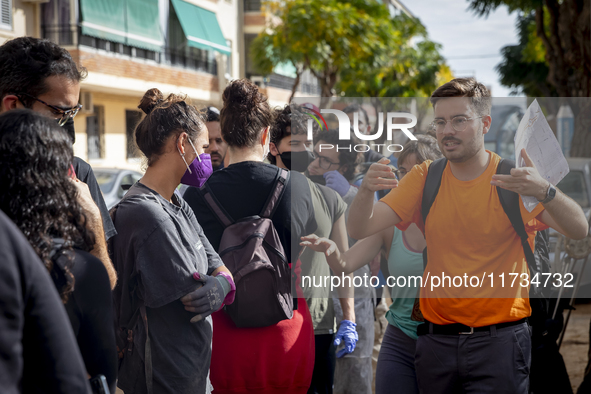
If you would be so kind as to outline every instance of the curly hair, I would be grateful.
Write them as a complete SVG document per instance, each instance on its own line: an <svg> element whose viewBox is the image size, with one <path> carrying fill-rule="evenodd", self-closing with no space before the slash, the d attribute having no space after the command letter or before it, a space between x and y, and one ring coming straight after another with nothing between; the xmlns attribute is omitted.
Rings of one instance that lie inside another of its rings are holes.
<svg viewBox="0 0 591 394"><path fill-rule="evenodd" d="M301 107L295 104L287 105L283 108L277 107L274 111L274 120L271 126L271 142L278 146L281 142L282 139L291 135L299 135L306 134L306 120L305 116L302 112ZM271 164L276 165L276 157L269 153L268 158Z"/></svg>
<svg viewBox="0 0 591 394"><path fill-rule="evenodd" d="M86 77L87 73L85 68L77 66L69 52L58 45L48 40L31 37L19 37L6 42L0 46L0 99L9 94L25 93L32 96L37 97L47 92L48 88L45 83L46 78L53 76L63 76L72 81L79 82ZM30 108L34 102L33 98L23 96L21 100L25 107Z"/></svg>
<svg viewBox="0 0 591 394"><path fill-rule="evenodd" d="M136 144L147 159L149 167L155 163L163 152L168 139L172 135L179 135L184 131L193 142L206 128L203 115L194 106L187 103L185 97L170 93L165 99L162 92L156 88L152 88L145 93L138 106L146 115L136 127L135 132Z"/></svg>
<svg viewBox="0 0 591 394"><path fill-rule="evenodd" d="M53 248L53 238L60 238L64 240L62 251L68 256L70 261L65 270L66 282L58 291L64 304L74 287L74 278L70 271L73 246L89 252L95 244L95 235L86 228L87 219L77 199L77 188L68 177L73 159L73 152L70 137L55 121L29 110L11 110L0 115L0 182L3 190L0 194L0 209L11 218L23 233L52 276L57 272L50 256Z"/></svg>

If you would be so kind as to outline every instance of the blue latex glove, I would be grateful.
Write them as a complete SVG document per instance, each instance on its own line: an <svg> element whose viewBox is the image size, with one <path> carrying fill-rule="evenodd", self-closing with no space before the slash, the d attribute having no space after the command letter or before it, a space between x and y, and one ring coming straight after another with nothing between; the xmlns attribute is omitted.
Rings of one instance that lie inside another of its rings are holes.
<svg viewBox="0 0 591 394"><path fill-rule="evenodd" d="M355 348L356 344L358 340L358 335L355 329L356 324L348 320L343 320L340 324L337 332L335 336L334 345L337 346L342 342L344 342L345 347L336 353L337 358L341 358L346 354L353 352Z"/></svg>
<svg viewBox="0 0 591 394"><path fill-rule="evenodd" d="M350 185L346 178L339 172L336 170L332 170L334 171L329 171L323 174L326 181L326 186L336 191L342 197L346 195L350 188Z"/></svg>

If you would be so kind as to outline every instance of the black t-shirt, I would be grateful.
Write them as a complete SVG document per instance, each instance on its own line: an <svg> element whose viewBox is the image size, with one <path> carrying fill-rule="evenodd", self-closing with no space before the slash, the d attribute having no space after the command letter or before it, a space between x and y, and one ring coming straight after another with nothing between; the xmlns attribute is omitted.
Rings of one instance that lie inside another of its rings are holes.
<svg viewBox="0 0 591 394"><path fill-rule="evenodd" d="M103 229L107 240L117 234L115 227L109 215L109 212L104 201L103 195L90 165L78 157L74 157L73 165L76 176L79 180L87 184L91 195L100 210L103 223Z"/></svg>
<svg viewBox="0 0 591 394"><path fill-rule="evenodd" d="M65 307L77 340L88 374L92 377L101 374L105 376L111 392L115 394L117 373L117 357L113 322L112 299L109 277L105 268L101 261L89 253L76 249L73 253L63 254L55 260L54 273L61 273L53 276L55 282L61 280L65 265L69 266L71 272L75 279L74 291L70 293ZM73 254L73 260L69 260Z"/></svg>
<svg viewBox="0 0 591 394"><path fill-rule="evenodd" d="M47 270L17 227L0 211L0 378L0 392L4 394L23 393L88 393L90 389L86 376L86 370L64 308Z"/></svg>
<svg viewBox="0 0 591 394"><path fill-rule="evenodd" d="M219 202L232 219L236 221L246 217L260 214L273 188L279 168L262 162L248 161L234 164L213 173L206 182ZM314 232L317 227L310 190L307 180L302 174L291 171L289 182L272 218L273 223L287 256L291 256L290 262L298 259L300 237ZM184 198L193 210L206 235L214 248L218 250L224 228L203 198L199 189L191 187L184 193Z"/></svg>

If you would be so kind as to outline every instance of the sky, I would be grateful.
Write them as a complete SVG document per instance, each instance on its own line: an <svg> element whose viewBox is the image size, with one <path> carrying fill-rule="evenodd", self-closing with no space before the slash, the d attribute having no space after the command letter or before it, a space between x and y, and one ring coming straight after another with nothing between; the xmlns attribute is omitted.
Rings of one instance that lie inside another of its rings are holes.
<svg viewBox="0 0 591 394"><path fill-rule="evenodd" d="M468 8L468 0L402 0L403 4L425 25L432 41L442 44L442 52L456 77L472 76L492 89L492 95L496 97L508 97L511 90L499 84L499 76L494 67L501 62L500 50L503 46L516 44L518 40L515 25L516 13L509 15L506 6L501 6L487 18L475 16Z"/></svg>

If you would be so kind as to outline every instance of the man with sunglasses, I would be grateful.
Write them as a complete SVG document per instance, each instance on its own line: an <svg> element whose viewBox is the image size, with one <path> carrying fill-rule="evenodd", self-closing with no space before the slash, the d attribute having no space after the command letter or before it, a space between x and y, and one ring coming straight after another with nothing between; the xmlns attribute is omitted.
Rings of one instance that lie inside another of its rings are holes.
<svg viewBox="0 0 591 394"><path fill-rule="evenodd" d="M73 119L82 107L78 102L80 93L80 82L86 75L86 70L77 66L69 52L48 40L29 37L20 37L6 42L0 46L0 112L21 108L27 108L53 119L67 130L74 144L75 136ZM117 234L110 217L100 189L90 165L76 156L73 163L74 176L89 187L84 192L89 193L101 212L101 218L94 227L97 243L93 254L104 262L113 286L116 280L116 275L107 253L106 240ZM105 236L97 236L103 232Z"/></svg>
<svg viewBox="0 0 591 394"><path fill-rule="evenodd" d="M519 197L518 203L529 246L533 250L535 233L550 226L571 239L582 239L587 235L588 227L581 206L558 190L539 174L525 150L519 153L525 163L524 167L512 169L510 175L497 175L496 171L501 158L484 148L484 136L491 127L491 96L486 87L472 78L457 78L439 87L431 96L435 118L433 126L441 152L447 159L436 198L424 224L421 209L427 174L432 169L430 160L415 166L399 184L390 168L383 162L372 165L353 203L348 228L350 236L363 238L394 225L404 230L414 222L424 231L427 244L427 264L423 279L428 281L421 289L420 307L426 323L419 326L415 362L420 393L527 393L531 360L531 332L527 320L531 313L528 287L521 285L513 287L496 282L483 282L480 287L457 285L454 278L465 275L471 279L478 274L506 275L528 273L524 246L503 209L495 186L536 198L540 203L529 213ZM444 274L455 281L433 289L429 288L428 276L442 278ZM393 190L379 202L373 205L373 192L382 189Z"/></svg>

